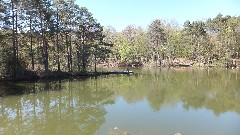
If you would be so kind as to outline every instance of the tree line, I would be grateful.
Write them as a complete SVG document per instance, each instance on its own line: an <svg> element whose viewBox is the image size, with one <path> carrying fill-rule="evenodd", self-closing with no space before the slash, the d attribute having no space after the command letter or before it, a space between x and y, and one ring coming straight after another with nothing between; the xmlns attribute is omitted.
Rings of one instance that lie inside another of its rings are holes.
<svg viewBox="0 0 240 135"><path fill-rule="evenodd" d="M158 19L152 21L147 30L133 25L127 26L122 32L118 32L112 27L102 27L88 10L87 8L76 5L74 0L1 0L0 6L0 76L9 76L14 77L24 75L26 70L35 71L42 71L46 73L53 71L73 73L78 72L86 72L89 66L94 66L96 70L96 63L117 63L117 65L135 65L140 66L144 65L163 66L171 66L176 58L184 58L195 63L208 63L221 64L232 59L238 59L240 55L240 17L218 15L205 21L186 21L181 28L176 22L172 22Z"/></svg>
<svg viewBox="0 0 240 135"><path fill-rule="evenodd" d="M181 27L174 21L168 21L157 19L153 20L148 27L147 30L143 29L143 28L132 25L127 26L122 32L116 32L115 28L109 26L104 29L104 33L106 36L105 40L114 44L114 46L112 49L113 54L111 58L112 60L129 65L139 65L166 66L170 66L174 65L174 60L177 58L183 58L187 60L191 61L192 65L208 64L220 66L224 64L240 57L240 16L236 17L227 15L228 16L223 16L222 14L218 14L215 18L210 18L205 21L185 21L184 25Z"/></svg>
<svg viewBox="0 0 240 135"><path fill-rule="evenodd" d="M79 7L75 2L75 0L0 0L0 71L1 75L10 76L14 77L23 75L26 69L33 71L43 71L47 73L51 71L62 71L71 73L74 72L85 72L89 64L95 60L105 58L108 50L107 44L103 42L104 35L102 34L103 28L85 7Z"/></svg>

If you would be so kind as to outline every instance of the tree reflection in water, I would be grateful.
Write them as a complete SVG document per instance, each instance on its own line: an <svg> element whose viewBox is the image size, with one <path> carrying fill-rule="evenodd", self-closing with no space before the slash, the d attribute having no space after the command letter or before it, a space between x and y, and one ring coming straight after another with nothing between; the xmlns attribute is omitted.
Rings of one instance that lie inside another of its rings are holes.
<svg viewBox="0 0 240 135"><path fill-rule="evenodd" d="M104 117L106 113L103 105L115 103L112 97L113 93L107 89L102 89L97 87L98 83L95 79L90 79L87 81L63 81L40 83L31 83L23 86L19 84L14 85L14 88L25 89L24 94L26 90L27 91L38 91L38 93L19 96L8 96L1 99L0 109L1 107L0 119L1 123L0 128L0 134L86 134L93 135L96 131L105 121ZM13 88L11 85L8 89Z"/></svg>
<svg viewBox="0 0 240 135"><path fill-rule="evenodd" d="M214 69L215 70L171 69L172 70L165 69L161 70L137 70L138 74L131 76L112 76L100 77L96 79L78 80L72 80L56 81L41 83L24 83L1 85L1 96L6 95L1 99L0 108L0 134L83 134L94 135L99 128L105 123L105 119L106 113L105 106L109 104L113 104L118 97L122 97L129 103L135 103L146 99L153 111L159 111L164 106L175 104L181 102L185 110L194 109L200 109L204 108L208 110L212 110L217 116L225 112L235 112L240 116L240 73L236 70L231 70L227 71ZM25 93L36 93L34 94L23 94ZM18 95L6 96L12 94Z"/></svg>
<svg viewBox="0 0 240 135"><path fill-rule="evenodd" d="M180 101L183 102L184 108L187 110L191 108L198 109L205 108L213 111L217 115L224 112L232 111L236 112L240 115L240 104L238 104L240 101L240 72L236 70L231 70L227 71L223 69L201 69L197 70L191 69L161 69L156 70L141 70L139 74L129 77L124 76L116 77L110 77L112 78L105 81L107 82L111 82L114 87L114 91L117 96L121 96L129 103L134 103L143 100L145 97L154 111L159 111L163 105L175 104Z"/></svg>

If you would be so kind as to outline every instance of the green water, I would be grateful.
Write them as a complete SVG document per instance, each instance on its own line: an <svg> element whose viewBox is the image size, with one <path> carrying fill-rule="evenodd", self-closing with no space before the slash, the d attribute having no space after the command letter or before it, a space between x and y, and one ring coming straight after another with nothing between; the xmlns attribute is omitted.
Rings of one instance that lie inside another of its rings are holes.
<svg viewBox="0 0 240 135"><path fill-rule="evenodd" d="M96 78L91 78L83 80L76 79L72 80L50 81L31 83L27 82L14 84L1 84L0 89L0 105L0 134L9 135L13 135L17 134L22 135L82 135L108 135L111 129L116 127L122 131L135 135L173 135L177 133L184 135L240 135L240 72L236 70L231 70L227 71L223 69L200 70L184 69L141 70L133 69L137 74L129 76L125 75L118 75L104 76Z"/></svg>

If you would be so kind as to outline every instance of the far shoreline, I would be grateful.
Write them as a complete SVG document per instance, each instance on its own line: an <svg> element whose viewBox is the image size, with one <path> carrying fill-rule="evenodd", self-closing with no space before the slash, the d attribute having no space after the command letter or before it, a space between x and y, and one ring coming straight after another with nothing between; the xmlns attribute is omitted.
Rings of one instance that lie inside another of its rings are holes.
<svg viewBox="0 0 240 135"><path fill-rule="evenodd" d="M0 76L0 84L4 83L8 83L25 82L23 81L32 82L44 80L48 80L52 81L56 80L73 79L85 79L87 78L100 76L104 74L106 72L112 71L119 72L129 69L129 70L134 69L168 69L177 70L196 69L218 69L235 70L239 70L240 69L239 66L234 67L214 66L198 66L194 65L186 66L168 66L163 67L145 66L133 66L130 65L126 66L119 66L115 67L107 66L98 66L97 68L101 69L100 70L96 72L88 71L84 73L71 73L65 72L59 71L61 72L55 71L50 71L47 73L46 73L43 71L38 72L29 70L25 71L23 75L19 76L18 77L14 79L13 77L9 76L4 76L6 77Z"/></svg>

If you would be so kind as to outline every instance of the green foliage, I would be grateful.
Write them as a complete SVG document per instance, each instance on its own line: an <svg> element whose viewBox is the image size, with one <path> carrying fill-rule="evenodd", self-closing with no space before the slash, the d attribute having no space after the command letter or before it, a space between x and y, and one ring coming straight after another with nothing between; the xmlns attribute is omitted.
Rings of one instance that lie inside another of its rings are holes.
<svg viewBox="0 0 240 135"><path fill-rule="evenodd" d="M153 62L157 66L167 59L174 60L174 58L185 58L193 61L196 63L208 64L213 62L214 63L221 63L222 65L227 62L226 60L236 59L240 58L240 17L223 16L220 14L211 20L211 18L206 21L192 21L194 22L186 21L181 29L177 24L173 22L168 22L156 19L157 20L152 21L147 30L145 30L139 27L137 28L134 26L128 26L121 32L105 35L115 44L112 50L114 53L112 58L116 58L120 61L126 63L136 62L137 61L141 63L150 64Z"/></svg>
<svg viewBox="0 0 240 135"><path fill-rule="evenodd" d="M240 45L238 41L240 31L239 30L240 23L240 19L239 17L235 17L227 16L223 17L223 15L220 14L215 17L216 18L210 19L208 19L206 23L207 27L207 29L209 32L209 36L215 46L215 48L213 48L216 56L218 56L218 58L227 58L225 59L234 58L239 58L239 45Z"/></svg>
<svg viewBox="0 0 240 135"><path fill-rule="evenodd" d="M5 65L1 62L8 63L12 63L12 67L19 67L18 62L23 63L21 68L44 71L48 74L48 70L66 71L71 72L81 71L85 72L89 64L92 64L94 55L99 58L97 60L106 58L109 52L109 48L104 47L105 42L102 42L104 38L102 26L95 20L87 8L83 7L81 8L73 2L75 0L57 0L53 1L49 0L45 0L30 1L32 0L8 1L0 1L0 30L1 64L4 69L8 69L15 79L18 68L7 67L8 64ZM8 51L3 51L6 46L8 46Z"/></svg>
<svg viewBox="0 0 240 135"><path fill-rule="evenodd" d="M14 61L13 57L14 57L12 52L11 49L13 48L5 47L0 49L0 55L2 59L1 58L0 74L2 74L6 76L13 76L14 71L18 76L23 76L24 72L24 70L26 67L26 66L25 62L21 59L17 60L19 61Z"/></svg>
<svg viewBox="0 0 240 135"><path fill-rule="evenodd" d="M111 62L121 62L127 64L153 64L157 66L161 65L166 60L170 61L176 58L183 58L190 59L198 63L208 63L209 61L225 63L223 60L239 59L240 55L240 17L224 16L220 14L213 18L211 18L204 22L203 21L185 22L182 28L178 27L176 23L157 19L151 22L147 30L132 25L128 26L121 32L116 32L115 28L109 27L103 28L93 17L87 8L76 5L73 0L40 0L34 1L30 0L8 1L0 1L0 42L1 54L0 58L1 66L1 72L10 75L15 78L19 68L12 68L21 66L21 72L26 69L46 71L47 74L49 70L53 71L82 72L86 72L89 66L97 65L94 63Z"/></svg>
<svg viewBox="0 0 240 135"><path fill-rule="evenodd" d="M121 62L127 63L129 64L143 60L146 54L147 50L147 36L143 29L139 27L131 26L129 26L125 28L122 33L115 34L115 43L114 41L115 46L116 47L112 49L118 50L115 52L117 53L115 54L119 56Z"/></svg>
<svg viewBox="0 0 240 135"><path fill-rule="evenodd" d="M8 74L12 73L12 72L14 69L15 68L11 66L13 65L12 62L13 64L12 57L12 53L10 49L12 48L5 48L1 47L0 53L1 59L1 65L0 70L1 68L1 74L8 75ZM3 45L2 43L1 45Z"/></svg>
<svg viewBox="0 0 240 135"><path fill-rule="evenodd" d="M149 48L150 46L152 60L156 61L156 60L160 59L161 56L159 55L162 55L162 59L164 59L164 55L166 54L166 47L165 49L166 39L165 32L163 28L163 24L162 24L161 20L157 20L159 19L155 20L149 25L148 32Z"/></svg>

